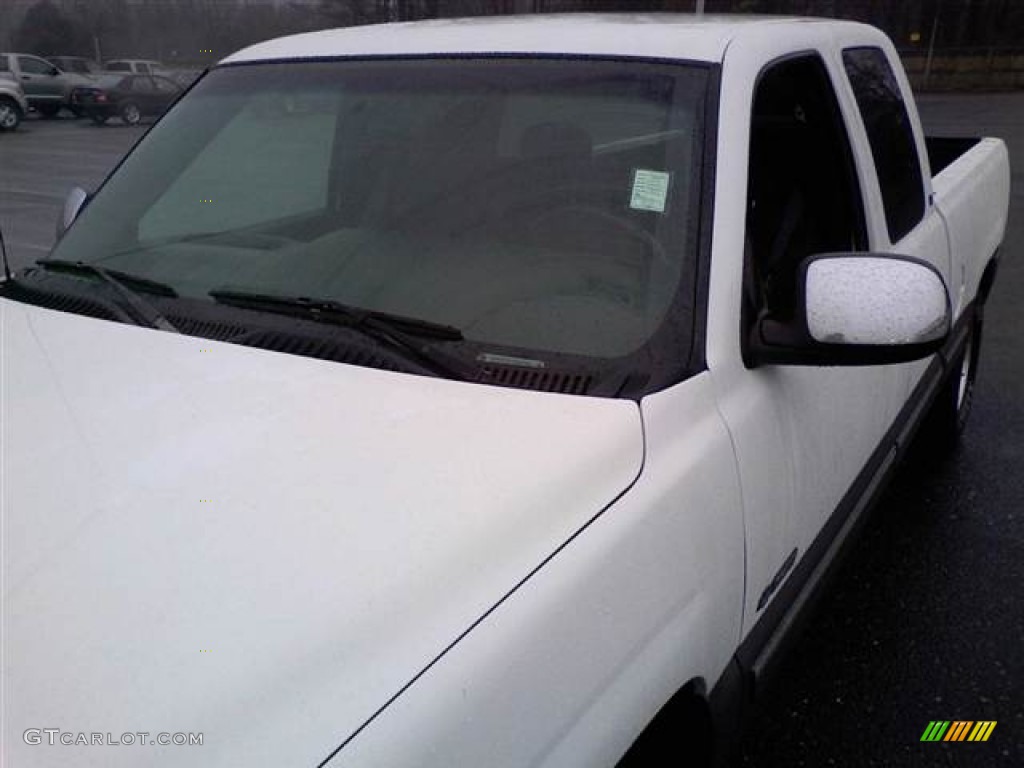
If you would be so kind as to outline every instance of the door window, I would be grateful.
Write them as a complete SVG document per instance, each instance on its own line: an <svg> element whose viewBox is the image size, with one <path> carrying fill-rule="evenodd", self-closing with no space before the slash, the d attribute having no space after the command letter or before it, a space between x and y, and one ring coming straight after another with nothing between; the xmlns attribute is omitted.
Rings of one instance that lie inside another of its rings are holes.
<svg viewBox="0 0 1024 768"><path fill-rule="evenodd" d="M31 57L19 57L19 65L23 73L38 75L48 75L52 73L53 67L45 61Z"/></svg>
<svg viewBox="0 0 1024 768"><path fill-rule="evenodd" d="M176 94L179 90L174 83L164 78L158 77L154 77L153 80L155 89L159 94L167 95Z"/></svg>
<svg viewBox="0 0 1024 768"><path fill-rule="evenodd" d="M857 48L843 51L844 64L864 123L877 172L890 240L895 243L910 232L924 216L924 188L921 167L910 121L898 83L883 51L877 48Z"/></svg>
<svg viewBox="0 0 1024 768"><path fill-rule="evenodd" d="M135 77L132 89L133 93L142 94L150 94L154 92L155 87L152 81L152 78L144 76Z"/></svg>
<svg viewBox="0 0 1024 768"><path fill-rule="evenodd" d="M798 268L803 259L815 253L864 250L866 241L863 206L848 135L827 69L818 55L802 55L771 65L758 80L753 105L748 176L746 309L755 313L767 312L782 322L794 318Z"/></svg>

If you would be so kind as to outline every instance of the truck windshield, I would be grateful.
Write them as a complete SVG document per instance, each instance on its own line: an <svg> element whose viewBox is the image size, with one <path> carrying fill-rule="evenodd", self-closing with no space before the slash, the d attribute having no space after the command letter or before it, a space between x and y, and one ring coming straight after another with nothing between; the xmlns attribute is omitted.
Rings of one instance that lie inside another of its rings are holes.
<svg viewBox="0 0 1024 768"><path fill-rule="evenodd" d="M52 258L102 265L171 286L180 296L202 299L223 290L286 297L307 297L457 328L467 342L533 352L620 359L644 347L665 324L679 323L678 302L692 303L706 68L695 65L585 59L494 57L344 60L226 65L208 74L137 146L58 245Z"/></svg>

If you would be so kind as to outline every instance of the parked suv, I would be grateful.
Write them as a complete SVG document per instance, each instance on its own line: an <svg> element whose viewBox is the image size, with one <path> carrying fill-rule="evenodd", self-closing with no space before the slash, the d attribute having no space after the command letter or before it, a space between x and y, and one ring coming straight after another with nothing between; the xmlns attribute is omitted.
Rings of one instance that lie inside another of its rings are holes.
<svg viewBox="0 0 1024 768"><path fill-rule="evenodd" d="M21 85L30 106L45 116L50 117L57 115L61 108L69 105L70 92L74 86L88 84L90 79L78 74L66 73L49 61L37 56L21 53L0 53L0 76L13 80Z"/></svg>
<svg viewBox="0 0 1024 768"><path fill-rule="evenodd" d="M13 131L20 123L29 107L23 90L19 84L5 78L0 78L0 131Z"/></svg>

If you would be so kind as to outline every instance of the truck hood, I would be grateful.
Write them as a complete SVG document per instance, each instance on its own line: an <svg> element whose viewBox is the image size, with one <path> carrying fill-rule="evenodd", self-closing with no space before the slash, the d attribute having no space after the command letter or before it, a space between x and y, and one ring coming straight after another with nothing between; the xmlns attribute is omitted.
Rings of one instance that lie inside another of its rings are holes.
<svg viewBox="0 0 1024 768"><path fill-rule="evenodd" d="M598 512L629 487L640 471L644 451L638 409L632 402L520 391L347 366L100 321L0 300L2 367L3 650L4 766L315 766ZM162 734L202 734L202 746L151 745Z"/></svg>

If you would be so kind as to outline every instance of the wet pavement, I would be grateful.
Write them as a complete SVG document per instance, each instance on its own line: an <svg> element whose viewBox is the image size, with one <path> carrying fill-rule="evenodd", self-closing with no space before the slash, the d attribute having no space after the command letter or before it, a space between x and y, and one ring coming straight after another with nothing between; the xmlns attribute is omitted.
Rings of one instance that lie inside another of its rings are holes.
<svg viewBox="0 0 1024 768"><path fill-rule="evenodd" d="M17 270L46 255L54 243L56 220L68 191L77 185L94 190L149 126L124 126L116 119L102 127L84 119L76 120L69 117L46 119L31 116L14 132L0 134L0 221L12 270Z"/></svg>

